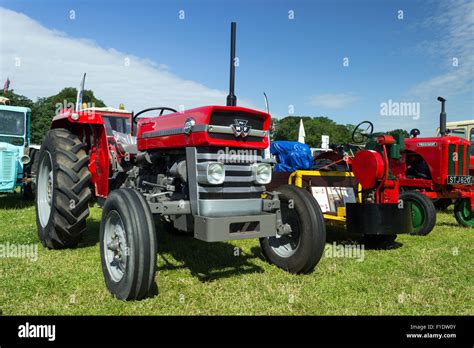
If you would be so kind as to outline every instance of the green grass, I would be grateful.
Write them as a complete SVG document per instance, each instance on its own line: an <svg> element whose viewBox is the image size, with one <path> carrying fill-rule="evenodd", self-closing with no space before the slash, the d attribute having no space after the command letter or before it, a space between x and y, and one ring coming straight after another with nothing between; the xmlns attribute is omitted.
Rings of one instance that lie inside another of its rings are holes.
<svg viewBox="0 0 474 348"><path fill-rule="evenodd" d="M158 294L152 298L135 302L124 302L114 299L106 290L101 270L98 239L101 209L92 208L88 231L82 243L75 249L56 251L44 249L37 239L34 206L17 195L0 195L0 244L38 244L38 261L15 258L0 258L0 310L6 315L212 315L427 315L474 315L473 230L458 227L451 211L438 214L437 226L431 234L425 237L402 235L397 238L398 247L387 250L365 250L364 262L349 258L323 258L313 273L308 275L292 275L262 261L258 240L251 240L223 243L205 243L186 236L172 235L160 235L157 277ZM346 243L344 235L333 231L328 234L330 242ZM240 256L235 256L235 247L240 249Z"/></svg>

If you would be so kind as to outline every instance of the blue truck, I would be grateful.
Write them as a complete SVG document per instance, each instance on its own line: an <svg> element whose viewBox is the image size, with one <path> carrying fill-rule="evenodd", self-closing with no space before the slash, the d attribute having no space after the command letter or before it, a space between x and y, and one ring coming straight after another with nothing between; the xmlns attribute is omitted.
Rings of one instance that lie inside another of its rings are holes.
<svg viewBox="0 0 474 348"><path fill-rule="evenodd" d="M7 105L9 99L5 98L1 98L0 111L0 193L12 193L19 187L26 198L32 198L34 194L34 160L40 147L30 144L30 128L31 108Z"/></svg>

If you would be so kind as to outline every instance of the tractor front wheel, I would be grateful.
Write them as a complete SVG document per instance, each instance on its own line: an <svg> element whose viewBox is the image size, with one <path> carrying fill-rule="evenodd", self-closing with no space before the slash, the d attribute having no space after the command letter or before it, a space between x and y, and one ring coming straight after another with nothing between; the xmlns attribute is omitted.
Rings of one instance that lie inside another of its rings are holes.
<svg viewBox="0 0 474 348"><path fill-rule="evenodd" d="M39 153L37 166L36 193L36 219L39 238L43 245L49 248L54 249L73 247L77 245L86 229L86 220L89 214L89 203L91 196L89 185L91 175L88 169L89 158L84 149L84 145L76 135L65 129L53 129L47 132Z"/></svg>
<svg viewBox="0 0 474 348"><path fill-rule="evenodd" d="M433 203L433 201L421 193L417 191L405 191L400 194L399 197L403 202L411 202L412 218L412 225L413 229L411 234L416 235L420 235L424 236L430 233L433 229L436 223L436 209Z"/></svg>
<svg viewBox="0 0 474 348"><path fill-rule="evenodd" d="M153 216L145 199L141 194L134 190L126 188L111 191L104 205L100 229L100 249L102 268L107 288L117 298L123 300L137 300L145 298L152 293L155 283L157 244L154 221Z"/></svg>
<svg viewBox="0 0 474 348"><path fill-rule="evenodd" d="M291 229L290 234L277 235L273 237L260 238L260 242L263 254L269 262L291 273L299 274L310 273L319 261L323 253L326 240L326 233L325 224L321 210L313 196L306 190L290 185L285 185L277 188L275 191L279 192L282 220L283 224L288 224Z"/></svg>
<svg viewBox="0 0 474 348"><path fill-rule="evenodd" d="M474 227L474 215L471 209L470 203L470 199L458 199L455 204L454 211L454 215L456 219L459 224L465 227Z"/></svg>

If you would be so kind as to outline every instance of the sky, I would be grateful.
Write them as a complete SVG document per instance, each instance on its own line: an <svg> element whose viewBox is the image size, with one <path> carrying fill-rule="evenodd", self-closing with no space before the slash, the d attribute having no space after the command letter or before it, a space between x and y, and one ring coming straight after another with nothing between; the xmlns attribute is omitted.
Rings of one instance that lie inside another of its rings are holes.
<svg viewBox="0 0 474 348"><path fill-rule="evenodd" d="M239 105L264 110L263 91L268 95L271 116L278 118L290 115L326 116L341 124L356 124L365 120L373 121L376 131L419 128L425 136L434 135L439 119L438 95L447 98L448 121L474 119L474 83L474 1L359 0L281 1L257 0L212 1L90 0L0 0L0 81L11 80L10 88L33 99L55 94L65 87L78 87L83 73L87 73L86 86L108 105L116 107L123 102L127 109L136 111L152 106L166 106L185 109L210 104L225 104L228 86L230 21L237 21L237 46L236 93Z"/></svg>

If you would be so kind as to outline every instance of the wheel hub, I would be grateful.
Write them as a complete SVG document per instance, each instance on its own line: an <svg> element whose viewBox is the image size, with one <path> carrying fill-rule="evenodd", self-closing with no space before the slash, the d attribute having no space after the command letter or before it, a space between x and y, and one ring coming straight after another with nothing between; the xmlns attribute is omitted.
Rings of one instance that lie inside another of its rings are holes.
<svg viewBox="0 0 474 348"><path fill-rule="evenodd" d="M111 277L115 282L119 282L123 278L126 268L127 254L126 252L127 248L126 235L124 226L121 218L117 211L113 210L108 213L104 229L104 252L108 271Z"/></svg>

